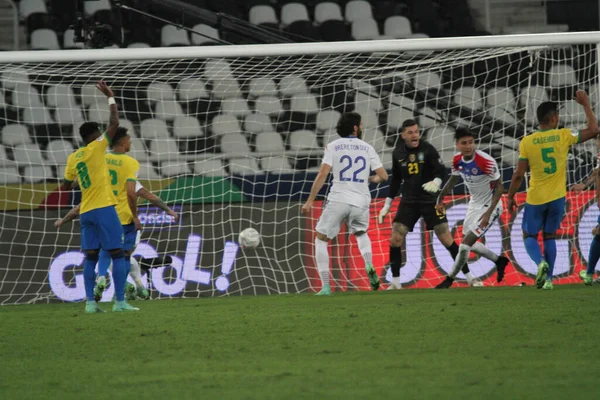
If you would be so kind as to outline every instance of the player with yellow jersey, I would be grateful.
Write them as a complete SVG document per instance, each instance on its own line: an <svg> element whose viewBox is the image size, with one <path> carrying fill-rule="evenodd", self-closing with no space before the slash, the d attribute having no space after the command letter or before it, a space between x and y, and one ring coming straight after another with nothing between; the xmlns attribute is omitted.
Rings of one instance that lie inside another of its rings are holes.
<svg viewBox="0 0 600 400"><path fill-rule="evenodd" d="M539 130L523 138L520 144L519 162L513 175L508 194L508 208L515 212L517 205L514 198L528 169L531 172L522 225L525 245L528 255L538 266L536 277L536 288L553 289L552 278L556 256L556 234L564 215L566 200L566 178L568 154L571 146L578 143L582 143L597 136L598 132L598 124L591 107L588 95L584 90L577 90L576 101L583 107L587 120L587 128L580 131L568 129L558 129L559 119L558 103L544 102L537 107L537 116L539 123ZM544 253L543 256L537 238L540 231L543 231Z"/></svg>

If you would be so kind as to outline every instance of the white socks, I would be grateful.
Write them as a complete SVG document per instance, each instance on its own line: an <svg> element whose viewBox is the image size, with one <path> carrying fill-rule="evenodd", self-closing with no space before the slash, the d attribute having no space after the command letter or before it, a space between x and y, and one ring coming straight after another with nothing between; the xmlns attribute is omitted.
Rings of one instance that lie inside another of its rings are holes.
<svg viewBox="0 0 600 400"><path fill-rule="evenodd" d="M364 233L363 235L355 236L357 241L358 247L360 252L363 257L366 266L368 264L372 264L372 248L370 239L368 234Z"/></svg>
<svg viewBox="0 0 600 400"><path fill-rule="evenodd" d="M467 263L471 247L463 244L459 245L459 251L454 264L452 272L448 276L454 279L460 271L463 266ZM465 275L470 283L472 276L470 272Z"/></svg>
<svg viewBox="0 0 600 400"><path fill-rule="evenodd" d="M392 277L391 283L397 287L401 287L401 284L400 277Z"/></svg>
<svg viewBox="0 0 600 400"><path fill-rule="evenodd" d="M317 238L315 240L315 256L317 267L321 280L323 286L330 286L329 262L328 243Z"/></svg>
<svg viewBox="0 0 600 400"><path fill-rule="evenodd" d="M492 251L488 248L484 244L480 242L476 242L471 248L472 251L477 254L481 256L494 262L498 260L499 256Z"/></svg>
<svg viewBox="0 0 600 400"><path fill-rule="evenodd" d="M131 265L130 270L130 275L134 281L137 287L144 287L143 280L142 282L141 270L138 262L135 258L131 257L130 260Z"/></svg>

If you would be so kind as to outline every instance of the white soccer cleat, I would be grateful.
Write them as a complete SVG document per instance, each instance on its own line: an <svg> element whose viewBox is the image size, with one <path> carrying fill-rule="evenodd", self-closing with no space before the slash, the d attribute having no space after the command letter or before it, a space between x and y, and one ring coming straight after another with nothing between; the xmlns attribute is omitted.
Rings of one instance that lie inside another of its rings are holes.
<svg viewBox="0 0 600 400"><path fill-rule="evenodd" d="M392 283L390 283L386 289L387 290L401 290L401 285L397 285Z"/></svg>
<svg viewBox="0 0 600 400"><path fill-rule="evenodd" d="M477 279L474 279L470 281L469 284L470 287L484 287L484 283Z"/></svg>

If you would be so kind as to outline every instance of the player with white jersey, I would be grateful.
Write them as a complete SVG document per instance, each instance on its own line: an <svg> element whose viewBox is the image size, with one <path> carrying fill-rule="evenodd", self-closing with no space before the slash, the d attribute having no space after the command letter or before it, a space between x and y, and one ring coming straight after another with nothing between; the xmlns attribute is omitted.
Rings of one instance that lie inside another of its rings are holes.
<svg viewBox="0 0 600 400"><path fill-rule="evenodd" d="M309 197L302 208L302 213L309 213L317 196L330 172L334 175L324 210L316 225L315 256L322 284L322 288L318 295L331 295L330 285L328 241L336 237L345 221L350 232L355 235L359 249L364 260L371 287L374 291L379 288L379 279L372 263L372 251L371 242L366 232L369 225L369 209L371 201L369 182L379 183L387 180L388 176L377 154L371 145L361 140L362 134L361 115L352 112L341 115L337 125L337 133L342 137L326 145L323 159L320 170L312 186ZM376 172L375 176L371 177L371 171Z"/></svg>
<svg viewBox="0 0 600 400"><path fill-rule="evenodd" d="M467 262L471 251L496 263L497 269L497 281L502 282L508 259L493 252L482 243L478 241L502 214L502 205L501 198L504 191L502 180L496 161L488 154L475 149L475 142L474 135L466 129L459 128L455 133L456 146L459 151L453 159L451 176L438 197L438 203L436 207L441 211L446 210L443 201L444 197L450 193L461 176L471 196L463 225L463 240L459 247L459 253L455 260L452 272L435 288L449 288L460 270Z"/></svg>

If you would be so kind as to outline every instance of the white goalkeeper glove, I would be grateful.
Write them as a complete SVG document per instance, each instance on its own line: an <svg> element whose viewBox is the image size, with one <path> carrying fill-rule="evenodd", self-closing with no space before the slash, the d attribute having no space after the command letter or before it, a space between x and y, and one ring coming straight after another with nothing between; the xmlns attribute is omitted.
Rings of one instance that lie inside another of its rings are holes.
<svg viewBox="0 0 600 400"><path fill-rule="evenodd" d="M390 211L393 200L392 198L386 198L384 207L382 209L379 214L378 219L378 223L381 224L383 223L385 217L389 212Z"/></svg>
<svg viewBox="0 0 600 400"><path fill-rule="evenodd" d="M435 179L422 185L422 188L429 193L437 193L440 189L442 182L443 181L439 178L435 178Z"/></svg>

